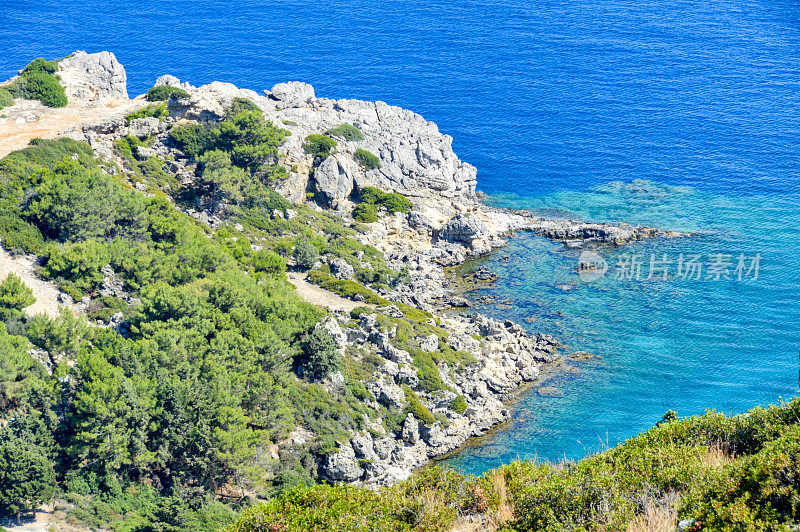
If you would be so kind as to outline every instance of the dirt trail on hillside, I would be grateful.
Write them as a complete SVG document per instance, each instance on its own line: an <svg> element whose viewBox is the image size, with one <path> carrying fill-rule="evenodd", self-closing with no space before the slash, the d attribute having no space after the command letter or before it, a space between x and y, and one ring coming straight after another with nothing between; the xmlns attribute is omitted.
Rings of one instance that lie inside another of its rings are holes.
<svg viewBox="0 0 800 532"><path fill-rule="evenodd" d="M70 306L60 302L59 297L60 293L54 283L45 281L35 275L35 262L28 256L20 256L14 257L0 246L0 281L4 280L9 274L13 273L20 277L24 284L32 289L36 302L23 310L31 316L43 313L52 317L58 317L60 306Z"/></svg>
<svg viewBox="0 0 800 532"><path fill-rule="evenodd" d="M343 298L334 293L306 281L306 274L291 272L288 275L288 280L295 288L299 296L308 303L333 310L340 310L349 312L360 306L364 306L372 308L376 306L362 302L357 302Z"/></svg>
<svg viewBox="0 0 800 532"><path fill-rule="evenodd" d="M118 100L109 105L83 109L79 107L69 105L63 108L47 108L37 101L23 100L17 100L14 106L0 110L0 158L13 151L26 147L32 138L54 138L61 132L85 124L94 123L116 114L124 114L143 105L143 100Z"/></svg>

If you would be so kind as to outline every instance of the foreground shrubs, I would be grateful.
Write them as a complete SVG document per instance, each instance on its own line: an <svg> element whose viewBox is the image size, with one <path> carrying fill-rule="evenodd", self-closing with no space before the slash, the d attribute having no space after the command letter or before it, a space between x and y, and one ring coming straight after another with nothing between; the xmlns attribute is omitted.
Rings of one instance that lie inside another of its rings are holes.
<svg viewBox="0 0 800 532"><path fill-rule="evenodd" d="M451 530L459 517L476 513L487 530L526 531L562 531L675 530L678 520L689 519L692 530L755 531L792 530L800 521L800 416L800 399L766 409L757 408L741 416L727 417L712 411L702 416L666 422L610 450L573 463L552 464L518 460L475 479L437 466L427 468L408 480L378 493L347 486L303 488L247 512L234 529L238 532L261 530L326 530ZM415 399L406 391L410 403Z"/></svg>
<svg viewBox="0 0 800 532"><path fill-rule="evenodd" d="M388 193L374 187L364 187L360 192L360 201L354 209L353 214L354 219L366 223L371 223L378 220L378 210L382 208L386 211L393 214L399 212L409 212L413 206L410 200L402 194L396 192Z"/></svg>

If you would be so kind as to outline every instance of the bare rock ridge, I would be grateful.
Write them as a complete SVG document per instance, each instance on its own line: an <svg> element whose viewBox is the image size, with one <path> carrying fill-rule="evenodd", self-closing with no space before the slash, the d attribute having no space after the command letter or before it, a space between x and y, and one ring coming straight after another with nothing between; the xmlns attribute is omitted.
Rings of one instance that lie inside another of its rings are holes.
<svg viewBox="0 0 800 532"><path fill-rule="evenodd" d="M107 104L112 100L128 100L127 77L124 67L118 61L113 53L107 51L91 54L81 51L77 51L66 58L59 61L59 69L57 74L61 79L66 91L68 100L82 103L89 108Z"/></svg>

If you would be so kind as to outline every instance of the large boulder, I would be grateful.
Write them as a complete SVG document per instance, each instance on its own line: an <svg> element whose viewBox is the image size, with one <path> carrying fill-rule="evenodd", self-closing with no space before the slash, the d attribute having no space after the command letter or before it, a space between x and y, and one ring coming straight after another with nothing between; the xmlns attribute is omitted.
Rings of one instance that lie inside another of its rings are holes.
<svg viewBox="0 0 800 532"><path fill-rule="evenodd" d="M314 176L316 189L327 206L334 208L342 207L352 192L354 181L352 176L353 172L351 163L344 157L340 155L332 155L325 159L314 172Z"/></svg>
<svg viewBox="0 0 800 532"><path fill-rule="evenodd" d="M479 240L487 237L489 233L486 224L475 216L463 216L463 215L452 219L439 230L439 237L450 242L460 242L470 244L475 240Z"/></svg>
<svg viewBox="0 0 800 532"><path fill-rule="evenodd" d="M357 480L363 476L364 472L357 460L353 447L349 443L342 446L335 454L329 455L324 465L324 473L330 480L352 482Z"/></svg>
<svg viewBox="0 0 800 532"><path fill-rule="evenodd" d="M81 51L77 51L66 58L59 61L57 74L60 78L70 103L83 107L94 107L105 105L114 100L128 100L127 76L124 68L112 53L107 51L91 54Z"/></svg>
<svg viewBox="0 0 800 532"><path fill-rule="evenodd" d="M278 107L299 107L306 104L315 97L314 87L310 85L311 84L295 81L276 84L268 93L268 97L281 103Z"/></svg>

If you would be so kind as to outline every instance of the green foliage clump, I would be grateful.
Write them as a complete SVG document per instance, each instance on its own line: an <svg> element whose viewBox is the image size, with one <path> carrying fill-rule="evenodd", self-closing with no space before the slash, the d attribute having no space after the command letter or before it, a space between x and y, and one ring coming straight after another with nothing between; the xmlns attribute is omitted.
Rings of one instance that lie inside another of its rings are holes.
<svg viewBox="0 0 800 532"><path fill-rule="evenodd" d="M276 276L281 276L286 272L287 266L286 261L279 255L273 251L262 249L255 253L252 260L252 264L255 270L266 273L267 275Z"/></svg>
<svg viewBox="0 0 800 532"><path fill-rule="evenodd" d="M332 137L338 137L348 141L360 141L364 139L364 135L357 126L349 124L342 124L339 126L325 131L325 135Z"/></svg>
<svg viewBox="0 0 800 532"><path fill-rule="evenodd" d="M359 148L354 153L354 160L366 170L372 170L380 168L380 159L369 151Z"/></svg>
<svg viewBox="0 0 800 532"><path fill-rule="evenodd" d="M256 112L261 113L261 109L251 100L247 98L235 97L232 101L231 105L226 110L226 115L230 120L242 112Z"/></svg>
<svg viewBox="0 0 800 532"><path fill-rule="evenodd" d="M5 319L18 314L22 309L35 303L36 299L34 298L32 289L23 283L19 276L11 272L0 284L0 318Z"/></svg>
<svg viewBox="0 0 800 532"><path fill-rule="evenodd" d="M321 327L316 327L311 332L306 334L301 341L302 355L296 359L296 367L300 375L316 380L324 378L328 375L340 369L342 364L335 342L329 333Z"/></svg>
<svg viewBox="0 0 800 532"><path fill-rule="evenodd" d="M42 58L36 58L23 69L22 75L25 75L33 73L37 73L54 74L58 69L58 65L56 61L49 61Z"/></svg>
<svg viewBox="0 0 800 532"><path fill-rule="evenodd" d="M363 202L358 204L357 204L352 213L354 219L363 223L372 223L378 220L377 207L373 204Z"/></svg>
<svg viewBox="0 0 800 532"><path fill-rule="evenodd" d="M126 124L130 124L131 121L135 119L146 118L154 118L163 119L168 116L168 111L165 103L161 103L157 104L151 104L136 111L130 113L125 117L126 121Z"/></svg>
<svg viewBox="0 0 800 532"><path fill-rule="evenodd" d="M410 200L403 195L395 192L388 193L374 187L364 187L360 192L360 201L356 206L352 214L356 220L366 223L370 223L377 220L377 212L378 208L383 208L390 213L403 212L409 212L413 206Z"/></svg>
<svg viewBox="0 0 800 532"><path fill-rule="evenodd" d="M436 422L436 419L427 407L423 405L413 390L406 385L402 385L407 403L404 413L411 413L419 420L426 424L432 424Z"/></svg>
<svg viewBox="0 0 800 532"><path fill-rule="evenodd" d="M214 148L216 138L211 127L202 123L192 122L187 124L177 125L170 130L169 137L181 151L192 157L196 157Z"/></svg>
<svg viewBox="0 0 800 532"><path fill-rule="evenodd" d="M16 516L18 524L20 515L24 511L33 511L44 502L50 500L55 493L55 475L51 461L34 447L25 445L21 442L12 440L0 442L0 515Z"/></svg>
<svg viewBox="0 0 800 532"><path fill-rule="evenodd" d="M190 96L188 92L183 89L166 85L152 87L146 94L146 99L151 102L160 101L165 101L172 96L179 98L187 98Z"/></svg>
<svg viewBox="0 0 800 532"><path fill-rule="evenodd" d="M304 270L310 270L319 259L319 250L307 240L302 239L297 242L293 251L293 256L300 268Z"/></svg>
<svg viewBox="0 0 800 532"><path fill-rule="evenodd" d="M8 90L4 88L0 88L0 110L6 107L14 106L14 98Z"/></svg>
<svg viewBox="0 0 800 532"><path fill-rule="evenodd" d="M449 404L450 409L460 414L464 414L467 409L467 404L464 397L462 395L458 395L457 397L452 400Z"/></svg>
<svg viewBox="0 0 800 532"><path fill-rule="evenodd" d="M302 146L305 152L314 156L319 159L324 159L331 155L337 144L335 140L325 135L315 134L309 134L306 138Z"/></svg>
<svg viewBox="0 0 800 532"><path fill-rule="evenodd" d="M5 88L13 97L39 100L47 107L64 107L68 103L65 91L59 80L54 74L57 70L57 63L53 61L47 61L41 58L37 58L27 66L16 80Z"/></svg>

